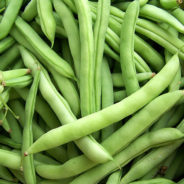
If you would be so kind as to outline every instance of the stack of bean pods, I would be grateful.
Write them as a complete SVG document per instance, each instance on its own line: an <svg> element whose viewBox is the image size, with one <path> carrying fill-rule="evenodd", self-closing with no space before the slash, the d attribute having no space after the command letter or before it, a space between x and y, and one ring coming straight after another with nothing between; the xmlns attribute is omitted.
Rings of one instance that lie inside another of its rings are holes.
<svg viewBox="0 0 184 184"><path fill-rule="evenodd" d="M184 13L182 0L59 0L0 0L0 156L0 184L121 184L184 184L184 69Z"/></svg>

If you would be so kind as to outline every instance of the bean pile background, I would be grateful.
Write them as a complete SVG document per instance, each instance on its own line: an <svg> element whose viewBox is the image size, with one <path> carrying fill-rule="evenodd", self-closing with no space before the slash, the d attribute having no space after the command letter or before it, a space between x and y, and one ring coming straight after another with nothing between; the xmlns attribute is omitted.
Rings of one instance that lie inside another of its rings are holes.
<svg viewBox="0 0 184 184"><path fill-rule="evenodd" d="M33 0L0 0L0 184L144 184L184 184L184 69L184 2L180 0Z"/></svg>

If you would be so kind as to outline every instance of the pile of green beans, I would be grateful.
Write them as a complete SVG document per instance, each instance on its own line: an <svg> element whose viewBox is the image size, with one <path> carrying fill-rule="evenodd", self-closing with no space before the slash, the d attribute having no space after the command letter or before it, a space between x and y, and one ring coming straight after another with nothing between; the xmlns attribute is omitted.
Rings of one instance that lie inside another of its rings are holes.
<svg viewBox="0 0 184 184"><path fill-rule="evenodd" d="M25 0L0 0L0 156L0 184L156 184L184 184L184 45L184 0L178 0Z"/></svg>

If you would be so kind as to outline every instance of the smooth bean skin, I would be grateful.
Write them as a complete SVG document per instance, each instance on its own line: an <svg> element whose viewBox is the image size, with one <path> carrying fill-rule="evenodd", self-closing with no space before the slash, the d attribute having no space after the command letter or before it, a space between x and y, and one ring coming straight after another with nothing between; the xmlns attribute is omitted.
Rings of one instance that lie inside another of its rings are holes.
<svg viewBox="0 0 184 184"><path fill-rule="evenodd" d="M56 71L62 75L71 78L75 78L74 75L73 71L69 64L64 60L50 48L49 47L37 34L21 17L18 17L15 22L15 25L22 34L23 34L30 45L35 48L36 51L40 53L39 54L44 60L46 65L47 63L49 69L50 66L51 67Z"/></svg>
<svg viewBox="0 0 184 184"><path fill-rule="evenodd" d="M128 121L127 121L125 125L120 128L105 140L102 142L102 146L107 149L110 153L112 155L113 155L124 149L124 148L140 135L156 120L160 117L160 115L167 111L170 107L174 105L177 101L183 94L181 92L175 92L162 95L154 100L144 108L136 114ZM38 173L43 177L57 177L52 179L56 179L63 178L74 176L83 172L95 166L97 164L89 160L83 155L78 157L77 157L68 161L64 164L60 166L43 165L36 168ZM50 173L55 173L55 176L51 175L51 176L47 174ZM119 139L121 137L123 141L120 142ZM167 102L168 106L164 106Z"/></svg>
<svg viewBox="0 0 184 184"><path fill-rule="evenodd" d="M27 21L31 21L35 16L36 18L37 12L37 0L31 0L27 5L24 10L21 16L22 16L23 19Z"/></svg>
<svg viewBox="0 0 184 184"><path fill-rule="evenodd" d="M160 0L160 2L161 6L165 9L173 9L178 7L181 2L182 4L182 1L178 0Z"/></svg>
<svg viewBox="0 0 184 184"><path fill-rule="evenodd" d="M29 69L30 67L34 76L35 72L38 64L42 70L41 73L39 88L41 92L42 95L49 104L54 111L58 117L58 118L62 124L67 124L75 121L76 119L69 106L65 99L59 94L57 90L52 83L50 78L47 72L38 62L35 57L22 47L20 47L22 56L24 61L24 63ZM80 149L92 160L99 163L107 161L112 159L111 155L99 144L98 144L92 136L87 136L80 139L75 141L75 142L79 148Z"/></svg>
<svg viewBox="0 0 184 184"><path fill-rule="evenodd" d="M122 75L119 73L112 73L113 86L116 87L124 87L124 84ZM155 73L149 72L145 72L147 73L137 73L136 76L139 82L142 82L150 79L155 76Z"/></svg>
<svg viewBox="0 0 184 184"><path fill-rule="evenodd" d="M115 91L114 94L114 100L115 104L116 102L120 102L122 100L127 97L126 92L125 90L121 90L119 91Z"/></svg>
<svg viewBox="0 0 184 184"><path fill-rule="evenodd" d="M125 14L124 19L121 30L120 43L120 61L123 79L125 86L126 92L128 96L133 93L139 89L139 84L137 79L136 76L135 66L133 60L134 60L133 56L134 44L134 39L135 27L136 23L139 13L139 3L138 1L134 1L129 5Z"/></svg>
<svg viewBox="0 0 184 184"><path fill-rule="evenodd" d="M117 171L111 174L108 179L106 183L107 184L119 184L120 182L121 177L122 173L121 172L123 171L119 170L121 171Z"/></svg>
<svg viewBox="0 0 184 184"><path fill-rule="evenodd" d="M0 149L0 165L13 169L19 170L20 168L21 159L20 154L12 152L13 151L9 151L2 149Z"/></svg>
<svg viewBox="0 0 184 184"><path fill-rule="evenodd" d="M6 37L10 31L10 30L12 27L14 23L20 9L22 5L23 1L24 0L13 0L12 2L11 0L7 7L2 19L0 23L0 31L1 29L0 36L0 40Z"/></svg>
<svg viewBox="0 0 184 184"><path fill-rule="evenodd" d="M8 37L4 38L4 39L0 41L0 54L1 54L15 43L15 40L11 37Z"/></svg>
<svg viewBox="0 0 184 184"><path fill-rule="evenodd" d="M75 71L77 77L79 78L80 72L81 48L80 42L79 31L78 25L71 11L62 1L54 0L53 2L57 13L58 13L59 17L61 20L66 31L67 37L68 37L69 45L73 59L74 63Z"/></svg>
<svg viewBox="0 0 184 184"><path fill-rule="evenodd" d="M174 9L172 12L171 10L171 14L177 18L183 25L184 23L184 12L181 8L178 8Z"/></svg>
<svg viewBox="0 0 184 184"><path fill-rule="evenodd" d="M57 146L90 134L90 133L95 132L112 124L119 121L128 116L132 114L149 102L165 89L169 84L178 70L179 64L178 56L174 55L171 59L157 75L153 78L139 90L130 96L126 98L120 102L110 106L102 110L82 118L78 120L73 124L68 124L50 131L44 135L33 144L28 150L29 154ZM53 143L52 140L49 145L49 140L55 136L60 138ZM44 142L48 142L46 146L43 145ZM114 116L109 115L114 113ZM172 70L172 75L170 70Z"/></svg>
<svg viewBox="0 0 184 184"><path fill-rule="evenodd" d="M98 182L103 178L110 173L115 170L117 170L121 167L125 166L128 163L134 158L138 156L142 153L150 149L151 148L161 146L165 144L166 145L169 143L178 139L182 139L183 135L183 133L176 129L172 128L166 128L154 132L145 134L140 137L125 149L116 155L114 157L113 161L110 161L100 165L88 171L76 178L70 183L73 184L78 184L85 183L94 184Z"/></svg>
<svg viewBox="0 0 184 184"><path fill-rule="evenodd" d="M3 184L16 184L16 182L7 181L7 180L0 179L0 183Z"/></svg>
<svg viewBox="0 0 184 184"><path fill-rule="evenodd" d="M50 41L51 43L51 47L53 47L55 37L56 23L53 15L52 4L51 0L37 0L37 9L38 15L40 19L41 25L42 30L46 36Z"/></svg>
<svg viewBox="0 0 184 184"><path fill-rule="evenodd" d="M0 178L1 178L7 181L14 181L14 180L13 176L12 176L7 168L3 166L0 166Z"/></svg>
<svg viewBox="0 0 184 184"><path fill-rule="evenodd" d="M96 20L94 24L94 55L95 65L94 80L95 80L94 84L95 88L95 110L97 111L101 109L101 91L102 87L101 74L103 58L104 47L105 37L107 31L109 19L110 9L110 5L111 1L109 0L100 0L98 1L97 12L97 16Z"/></svg>
<svg viewBox="0 0 184 184"><path fill-rule="evenodd" d="M176 184L184 184L184 179L182 179Z"/></svg>

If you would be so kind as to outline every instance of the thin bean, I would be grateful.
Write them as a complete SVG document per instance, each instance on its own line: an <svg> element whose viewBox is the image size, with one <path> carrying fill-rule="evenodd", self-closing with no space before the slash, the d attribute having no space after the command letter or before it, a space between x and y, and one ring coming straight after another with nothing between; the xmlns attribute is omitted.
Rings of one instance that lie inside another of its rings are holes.
<svg viewBox="0 0 184 184"><path fill-rule="evenodd" d="M80 39L81 45L81 53L80 82L80 96L81 96L80 100L81 112L82 116L84 116L92 113L95 111L95 107L94 98L95 100L94 93L94 86L94 55L93 57L94 52L93 35L92 26L92 22L89 5L87 0L77 0L79 1L75 1L75 3L77 10L79 22Z"/></svg>
<svg viewBox="0 0 184 184"><path fill-rule="evenodd" d="M17 121L13 115L9 112L7 114L7 120L10 126L11 130L10 136L12 139L13 140L18 143L22 143L22 131Z"/></svg>
<svg viewBox="0 0 184 184"><path fill-rule="evenodd" d="M29 92L28 96L26 100L25 111L25 122L23 130L23 135L22 150L21 148L22 154L22 167L26 183L31 183L36 184L36 177L35 170L33 162L33 155L31 155L24 157L26 153L25 152L29 146L33 143L33 136L32 125L34 113L34 108L35 108L37 92L39 84L40 76L40 70L38 65L38 68L34 76L34 79Z"/></svg>
<svg viewBox="0 0 184 184"><path fill-rule="evenodd" d="M18 29L24 36L30 45L35 48L35 50L44 60L44 61L46 65L51 67L56 71L62 75L71 78L75 78L74 75L73 71L69 64L56 54L37 34L22 18L18 17L15 22L15 25Z"/></svg>
<svg viewBox="0 0 184 184"><path fill-rule="evenodd" d="M59 120L57 118L46 102L45 102L43 98L37 95L36 102L35 110L36 110L38 114L39 114L50 129L52 129L58 127L60 124ZM26 100L28 96L29 91L28 88L23 88L25 89L16 89L16 92L20 95L23 100Z"/></svg>
<svg viewBox="0 0 184 184"><path fill-rule="evenodd" d="M37 0L31 0L27 5L24 10L22 14L22 18L27 21L30 21L34 19L35 16L36 18L37 12L37 5L36 7L37 3Z"/></svg>
<svg viewBox="0 0 184 184"><path fill-rule="evenodd" d="M171 10L171 14L177 18L183 25L184 23L184 12L181 8L178 8L174 9L172 12Z"/></svg>
<svg viewBox="0 0 184 184"><path fill-rule="evenodd" d="M8 132L9 133L12 131L10 127L9 123L6 118L6 114L2 112L2 109L0 112L0 123L4 130Z"/></svg>
<svg viewBox="0 0 184 184"><path fill-rule="evenodd" d="M60 183L64 184L68 184L74 179L72 178L68 178L70 179L56 180L43 180L40 182L38 183L41 184L62 184Z"/></svg>
<svg viewBox="0 0 184 184"><path fill-rule="evenodd" d="M23 2L23 0L13 0L13 1L11 0L9 4L8 5L8 6L5 11L2 19L0 23L0 31L1 29L0 36L0 40L6 37L10 31L13 25L18 14Z"/></svg>
<svg viewBox="0 0 184 184"><path fill-rule="evenodd" d="M172 94L170 93L163 95L159 97L154 100L144 108L132 117L129 121L125 123L125 125L120 128L105 140L102 142L102 146L103 146L109 151L111 155L113 155L124 149L128 144L134 140L140 135L150 126L154 123L153 122L159 118L161 114L162 114L169 109L168 108L176 103L177 99L181 97L181 91L179 96L178 96L178 92L172 92ZM77 157L68 161L64 164L60 166L53 166L45 165L37 167L37 172L43 177L57 177L52 179L56 179L63 178L74 176L83 172L91 168L96 165L98 165L96 163L92 162L83 155L78 157ZM119 141L120 136L124 141ZM168 103L168 106L165 106L165 103ZM56 173L51 175L47 173ZM69 172L63 172L67 170ZM141 124L143 126L140 126L140 122Z"/></svg>
<svg viewBox="0 0 184 184"><path fill-rule="evenodd" d="M15 43L15 40L11 37L8 37L4 38L4 39L0 41L0 54L1 54Z"/></svg>
<svg viewBox="0 0 184 184"><path fill-rule="evenodd" d="M0 135L0 143L8 146L12 148L19 149L21 148L21 144L19 143L17 143L11 139L3 135Z"/></svg>
<svg viewBox="0 0 184 184"><path fill-rule="evenodd" d="M7 168L3 166L0 166L0 178L1 178L7 181L15 181L15 178L12 177L14 176L12 176Z"/></svg>
<svg viewBox="0 0 184 184"><path fill-rule="evenodd" d="M113 104L114 104L113 88L113 84L111 75L110 68L108 62L106 58L104 58L102 62L102 70L101 74L102 80L101 78L102 84L102 109L103 109ZM112 134L114 131L114 125L112 125L104 129L102 129L101 135L102 141Z"/></svg>
<svg viewBox="0 0 184 184"><path fill-rule="evenodd" d="M119 171L117 171L111 174L108 179L106 183L107 184L119 184L120 183L121 175L122 175L121 170Z"/></svg>
<svg viewBox="0 0 184 184"><path fill-rule="evenodd" d="M52 4L51 0L37 0L37 7L38 15L40 19L41 25L42 30L46 36L50 41L51 43L51 47L53 47L54 43L55 36L56 24L53 14L52 9Z"/></svg>
<svg viewBox="0 0 184 184"><path fill-rule="evenodd" d="M0 179L0 183L3 184L16 184L16 182L7 181L7 180Z"/></svg>
<svg viewBox="0 0 184 184"><path fill-rule="evenodd" d="M26 184L25 181L23 174L23 172L18 170L12 169L9 170L12 172L12 173L21 183Z"/></svg>
<svg viewBox="0 0 184 184"><path fill-rule="evenodd" d="M113 86L116 87L124 87L124 85L123 78L121 73L114 73L112 74ZM140 73L136 74L136 76L139 82L142 82L150 79L155 76L155 73L148 72L146 73Z"/></svg>
<svg viewBox="0 0 184 184"><path fill-rule="evenodd" d="M18 59L14 64L13 69L19 69L24 68L24 65L22 59Z"/></svg>
<svg viewBox="0 0 184 184"><path fill-rule="evenodd" d="M115 91L114 94L114 102L119 102L125 98L127 97L126 92L125 90L121 90L119 91Z"/></svg>
<svg viewBox="0 0 184 184"><path fill-rule="evenodd" d="M79 29L74 17L71 11L62 1L58 0L54 0L53 2L57 13L58 13L59 17L62 21L68 38L70 48L74 63L75 71L78 78L81 76L79 76L80 72L81 52L80 38L79 35Z"/></svg>
<svg viewBox="0 0 184 184"><path fill-rule="evenodd" d="M94 77L95 83L94 81L95 93L95 110L98 111L101 109L101 91L102 87L101 76L101 70L103 57L104 47L105 37L107 30L108 26L108 22L110 11L110 0L100 0L98 1L97 12L97 17L94 26L94 58L95 66Z"/></svg>
<svg viewBox="0 0 184 184"><path fill-rule="evenodd" d="M129 183L132 184L149 184L147 183L152 184L161 184L159 183L166 184L174 184L176 183L172 181L167 179L161 178L157 178L155 179L145 180L133 182Z"/></svg>
<svg viewBox="0 0 184 184"><path fill-rule="evenodd" d="M133 60L134 60L133 56L134 44L134 36L130 36L133 35L134 35L136 22L139 14L139 2L137 1L133 1L129 6L125 14L124 21L122 25L120 40L121 38L120 47L120 61L122 72L123 79L125 86L126 92L128 96L135 92L139 89L139 84L137 79L136 76L135 66Z"/></svg>
<svg viewBox="0 0 184 184"><path fill-rule="evenodd" d="M0 65L0 69L3 70L7 69L8 66L13 62L14 62L14 61L19 55L19 51L17 45L15 45L10 48L4 53L0 56L0 61L1 59Z"/></svg>
<svg viewBox="0 0 184 184"><path fill-rule="evenodd" d="M114 157L113 161L109 161L94 168L88 171L74 179L71 183L72 184L78 184L85 183L94 184L98 182L111 172L115 170L117 170L129 163L132 159L138 156L151 148L161 146L165 144L166 146L168 143L172 143L172 141L176 141L178 139L182 139L183 135L179 130L171 128L162 129L154 132L145 134L140 137L122 151L116 155Z"/></svg>
<svg viewBox="0 0 184 184"><path fill-rule="evenodd" d="M41 72L40 85L39 87L43 97L45 98L58 117L60 121L64 124L67 124L72 122L76 120L76 118L72 112L68 104L64 98L60 95L52 83L48 74L46 70L39 64L42 70ZM103 162L108 160L112 158L111 157L107 151L90 136L88 136L75 141L75 142L80 149L92 160L96 162ZM38 65L38 62L35 57L22 47L21 48L21 52L24 62L27 67L32 69L34 75L35 70L37 65Z"/></svg>

